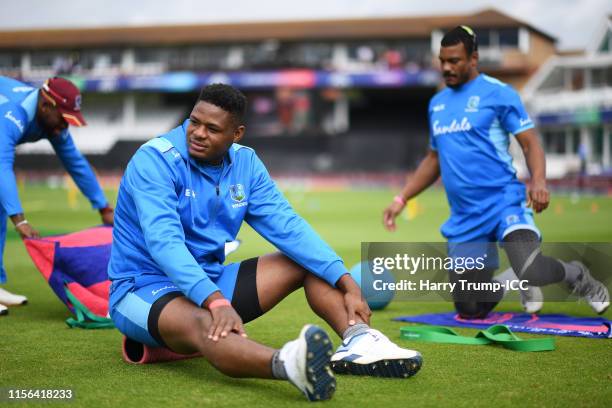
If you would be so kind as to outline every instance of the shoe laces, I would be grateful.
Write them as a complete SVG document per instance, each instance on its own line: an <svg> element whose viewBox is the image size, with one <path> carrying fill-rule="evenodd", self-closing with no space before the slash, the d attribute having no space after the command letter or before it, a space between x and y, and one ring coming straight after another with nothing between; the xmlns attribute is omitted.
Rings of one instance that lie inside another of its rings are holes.
<svg viewBox="0 0 612 408"><path fill-rule="evenodd" d="M604 301L605 295L604 285L594 279L590 274L583 269L581 277L573 284L572 294L576 294L585 298L592 301ZM603 300L596 300L600 298Z"/></svg>
<svg viewBox="0 0 612 408"><path fill-rule="evenodd" d="M595 302L602 302L606 301L606 290L604 289L604 285L598 282L594 282L594 284L590 287L585 295L590 301Z"/></svg>
<svg viewBox="0 0 612 408"><path fill-rule="evenodd" d="M367 333L374 338L374 341L381 345L384 344L390 344L395 345L386 335L381 332L377 330L372 330Z"/></svg>

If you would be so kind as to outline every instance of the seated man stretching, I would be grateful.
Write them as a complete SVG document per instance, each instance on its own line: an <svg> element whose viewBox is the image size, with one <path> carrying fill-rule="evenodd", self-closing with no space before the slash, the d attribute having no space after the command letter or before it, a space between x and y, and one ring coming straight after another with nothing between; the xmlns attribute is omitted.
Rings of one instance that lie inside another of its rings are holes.
<svg viewBox="0 0 612 408"><path fill-rule="evenodd" d="M128 165L119 189L109 273L111 281L110 314L118 329L129 338L153 346L164 346L178 353L189 354L199 351L217 369L229 376L287 379L313 401L331 398L336 386L330 363L336 372L402 378L411 376L419 370L422 360L418 352L400 348L381 333L368 326L371 313L357 285L338 256L291 207L276 187L263 164L252 149L237 144L245 132L243 121L246 97L232 86L216 84L204 87L189 117L182 125L143 145L135 154ZM275 350L247 338L243 325L270 310L286 296L302 285L312 310L324 319L344 341L333 357L331 340L321 328L310 325L304 326L298 338ZM225 243L235 239L244 220L281 251L229 265L223 265Z"/></svg>

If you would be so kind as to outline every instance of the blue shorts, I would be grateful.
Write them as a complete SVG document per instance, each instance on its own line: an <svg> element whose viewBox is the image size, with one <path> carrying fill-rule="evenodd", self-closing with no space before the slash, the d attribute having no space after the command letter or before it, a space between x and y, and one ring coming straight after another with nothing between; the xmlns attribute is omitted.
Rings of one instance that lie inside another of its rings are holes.
<svg viewBox="0 0 612 408"><path fill-rule="evenodd" d="M456 227L460 226L461 222L452 218L443 226L442 231L448 241L448 256L453 258L462 257L485 257L487 269L497 269L499 265L499 259L496 242L502 242L505 237L513 231L525 229L534 231L541 238L541 234L534 221L532 209L527 207L525 202L520 203L511 203L496 210L486 214L479 223L468 223L477 226L466 230L459 228L449 228L454 223Z"/></svg>
<svg viewBox="0 0 612 408"><path fill-rule="evenodd" d="M157 324L163 307L173 299L184 295L168 276L144 274L134 279L115 281L111 287L109 307L111 317L118 330L130 339L155 347L165 346L158 329ZM260 307L256 286L256 272L258 258L253 258L239 263L225 265L222 274L214 282L225 298L231 301L233 306L245 323L263 314Z"/></svg>

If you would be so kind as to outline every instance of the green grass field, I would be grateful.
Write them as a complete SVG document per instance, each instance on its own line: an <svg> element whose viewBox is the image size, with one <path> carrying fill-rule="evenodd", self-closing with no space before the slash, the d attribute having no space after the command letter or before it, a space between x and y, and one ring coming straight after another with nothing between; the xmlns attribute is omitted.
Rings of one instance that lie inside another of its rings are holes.
<svg viewBox="0 0 612 408"><path fill-rule="evenodd" d="M69 329L64 322L69 313L34 267L21 242L13 231L9 231L4 257L9 277L8 289L29 296L30 305L11 309L8 316L0 318L0 387L35 388L72 388L76 398L67 405L92 407L225 406L248 407L256 406L277 407L308 403L292 386L285 382L226 378L202 359L145 366L132 366L122 362L120 350L121 334L116 330L91 330ZM419 374L409 380L339 377L336 395L326 406L362 407L457 406L539 406L609 406L612 395L612 349L610 341L556 337L557 350L551 352L521 353L491 346L482 347L409 342L399 339L400 323L391 321L392 317L409 314L450 311L450 304L394 302L386 310L374 313L372 324L403 346L419 350L424 355L424 365ZM359 191L286 194L293 205L344 259L349 267L360 260L360 241L440 241L439 226L449 213L442 191L433 190L418 198L422 213L412 221L399 220L399 231L392 235L383 230L380 220L382 210L394 193L390 191ZM535 218L547 241L612 241L612 198L582 198L577 201L554 195L551 209ZM70 232L98 224L100 219L80 196L77 209L68 209L65 190L27 186L21 196L29 221L44 234ZM295 337L304 323L315 323L327 327L307 306L302 291L297 291L265 316L245 326L251 338L276 347ZM247 258L272 251L272 247L245 225L239 236L245 243L231 260ZM576 303L546 303L544 311L548 313L569 313L579 316L593 315L587 305ZM520 311L518 303L505 303L501 308ZM460 333L473 336L477 331L466 329ZM519 334L526 338L538 336ZM605 316L612 318L609 310Z"/></svg>

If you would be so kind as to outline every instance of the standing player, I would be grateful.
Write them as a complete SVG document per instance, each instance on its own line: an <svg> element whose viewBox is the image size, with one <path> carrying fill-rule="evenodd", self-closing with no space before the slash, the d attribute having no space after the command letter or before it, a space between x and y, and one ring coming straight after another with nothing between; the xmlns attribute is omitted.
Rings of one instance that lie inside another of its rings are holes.
<svg viewBox="0 0 612 408"><path fill-rule="evenodd" d="M29 223L20 204L13 167L16 146L23 143L35 142L41 139L48 139L59 158L82 192L90 201L93 207L99 211L104 224L113 225L113 211L105 197L89 164L76 147L68 130L68 125L81 126L86 125L81 112L81 96L79 90L68 80L57 77L47 80L40 90L10 78L0 76L0 267L0 284L7 282L2 260L6 233L6 218L10 218L16 230L22 238L40 237L38 233ZM28 301L24 296L12 294L0 287L0 314L7 314L6 306L24 304Z"/></svg>
<svg viewBox="0 0 612 408"><path fill-rule="evenodd" d="M246 104L245 96L231 86L216 84L204 88L188 119L182 125L142 146L130 161L120 185L109 269L111 284L109 310L116 327L129 338L153 346L165 346L176 352L188 354L198 351L220 371L230 376L287 379L312 400L330 399L335 389L335 380L329 368L330 359L336 372L404 378L415 374L422 364L419 352L399 348L380 332L369 327L370 310L340 258L291 207L276 187L263 164L252 149L237 144L245 132L243 121ZM326 333L316 326L305 326L297 339L276 350L247 339L243 324L267 312L290 293L303 286L310 307L345 340L333 356L331 343ZM244 220L282 252L224 266L224 243L234 240Z"/></svg>
<svg viewBox="0 0 612 408"><path fill-rule="evenodd" d="M396 230L395 219L407 202L431 185L441 174L451 210L451 216L441 228L441 233L448 239L450 256L460 256L462 251L472 251L474 247L460 243L502 242L512 267L520 279L528 280L530 285L539 286L565 281L571 290L585 298L596 313L603 313L609 305L609 292L603 284L592 277L586 267L578 262L568 263L542 255L540 248L540 233L533 221L532 208L538 213L548 208L549 198L545 176L545 157L532 122L525 110L517 93L509 86L493 78L478 72L478 55L476 37L468 26L457 26L442 38L439 58L447 87L432 98L429 105L430 137L430 149L413 176L383 214L384 226L391 231ZM457 311L465 318L482 318L500 301L503 293L493 294L488 300L475 299L465 293L453 293ZM514 134L522 148L532 179L527 189L517 178L508 150L510 134ZM490 281L497 264L497 252L493 245L487 270L464 273L462 279L478 281ZM458 278L456 273L450 273L452 281Z"/></svg>

